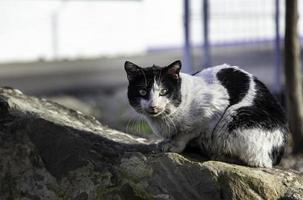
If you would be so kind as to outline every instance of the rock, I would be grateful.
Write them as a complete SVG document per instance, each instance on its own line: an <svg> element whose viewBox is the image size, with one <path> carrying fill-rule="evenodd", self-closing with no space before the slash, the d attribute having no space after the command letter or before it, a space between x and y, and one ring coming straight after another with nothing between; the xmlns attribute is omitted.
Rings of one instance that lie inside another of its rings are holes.
<svg viewBox="0 0 303 200"><path fill-rule="evenodd" d="M253 168L213 161L200 161L188 155L181 155L173 153L152 153L155 149L155 144L144 139L135 137L107 128L93 118L51 102L47 100L27 96L12 89L0 89L0 199L44 200L53 199L93 200L93 199L126 200L157 199L162 200L245 199L303 199L303 176L295 171L276 169Z"/></svg>
<svg viewBox="0 0 303 200"><path fill-rule="evenodd" d="M71 109L80 111L81 112L86 115L89 115L96 116L100 115L95 107L88 104L87 104L79 99L69 95L59 95L61 96L57 96L49 97L47 98L53 102L55 102L64 106Z"/></svg>
<svg viewBox="0 0 303 200"><path fill-rule="evenodd" d="M152 139L156 138L152 132L149 126L145 121L143 117L136 112L134 110L129 104L127 97L127 88L123 87L110 92L101 92L84 94L80 96L78 95L64 95L48 96L47 98L54 102L58 103L68 108L80 111L84 114L93 116L105 125L108 124L113 128L120 131L129 133L129 134L141 137Z"/></svg>

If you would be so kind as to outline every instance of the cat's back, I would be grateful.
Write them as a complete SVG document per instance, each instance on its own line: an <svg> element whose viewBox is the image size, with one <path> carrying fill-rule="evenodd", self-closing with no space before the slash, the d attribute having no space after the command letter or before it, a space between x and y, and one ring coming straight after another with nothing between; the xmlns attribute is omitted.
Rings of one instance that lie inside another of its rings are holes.
<svg viewBox="0 0 303 200"><path fill-rule="evenodd" d="M226 82L228 82L228 84L238 84L245 85L249 84L249 80L252 75L236 66L231 66L227 64L224 64L220 65L207 68L193 74L194 77L198 77L203 78L206 82L210 84L212 83L227 84Z"/></svg>
<svg viewBox="0 0 303 200"><path fill-rule="evenodd" d="M210 84L218 85L225 90L229 101L220 119L217 123L215 128L211 132L211 141L215 142L212 145L216 148L215 152L222 151L224 153L238 156L243 161L253 166L263 166L270 167L279 163L285 147L288 133L287 120L284 112L281 106L263 83L251 74L239 68L224 64L206 69L194 75L203 79ZM225 149L230 149L226 153Z"/></svg>
<svg viewBox="0 0 303 200"><path fill-rule="evenodd" d="M194 76L203 78L207 83L220 85L226 90L229 97L229 106L235 115L229 128L235 128L234 126L247 128L251 126L258 126L267 129L271 129L286 126L287 122L283 109L274 97L263 83L251 74L239 68L239 67L238 67L225 64L209 68L208 68L194 75Z"/></svg>
<svg viewBox="0 0 303 200"><path fill-rule="evenodd" d="M253 83L252 84L253 76L247 72L235 66L231 66L227 64L223 64L217 66L211 67L194 74L193 76L196 77L202 78L206 84L211 85L217 85L218 87L222 87L228 93L229 97L230 105L236 104L243 100L244 96L249 93L249 90L253 88L251 86Z"/></svg>

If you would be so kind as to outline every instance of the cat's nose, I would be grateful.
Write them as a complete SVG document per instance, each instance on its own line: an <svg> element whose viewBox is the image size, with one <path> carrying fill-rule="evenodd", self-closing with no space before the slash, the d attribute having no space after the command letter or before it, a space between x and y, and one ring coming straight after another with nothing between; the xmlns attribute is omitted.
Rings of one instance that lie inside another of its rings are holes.
<svg viewBox="0 0 303 200"><path fill-rule="evenodd" d="M150 104L149 109L153 110L157 109L157 106L151 105Z"/></svg>
<svg viewBox="0 0 303 200"><path fill-rule="evenodd" d="M151 111L155 111L154 112L157 110L157 106L155 106L151 105L150 107L149 105L149 110Z"/></svg>
<svg viewBox="0 0 303 200"><path fill-rule="evenodd" d="M148 108L148 112L152 113L156 113L160 112L160 108L158 106L150 105Z"/></svg>

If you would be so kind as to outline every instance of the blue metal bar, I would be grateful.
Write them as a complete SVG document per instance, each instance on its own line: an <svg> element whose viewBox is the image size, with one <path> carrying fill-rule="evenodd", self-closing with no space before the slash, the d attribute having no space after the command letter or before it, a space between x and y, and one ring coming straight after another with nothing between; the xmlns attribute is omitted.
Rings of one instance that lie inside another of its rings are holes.
<svg viewBox="0 0 303 200"><path fill-rule="evenodd" d="M275 38L274 42L275 54L275 63L274 84L275 82L273 90L278 93L279 92L281 92L281 46L280 27L280 23L279 25L280 19L280 0L275 0L275 12L274 16L275 26Z"/></svg>
<svg viewBox="0 0 303 200"><path fill-rule="evenodd" d="M203 0L202 8L203 22L203 33L204 45L202 45L203 51L203 55L202 59L203 67L210 67L211 65L210 47L209 42L209 1L207 0Z"/></svg>
<svg viewBox="0 0 303 200"><path fill-rule="evenodd" d="M190 0L184 0L184 45L183 56L184 61L183 68L183 72L188 73L192 73L193 71L192 63L191 50L190 31Z"/></svg>

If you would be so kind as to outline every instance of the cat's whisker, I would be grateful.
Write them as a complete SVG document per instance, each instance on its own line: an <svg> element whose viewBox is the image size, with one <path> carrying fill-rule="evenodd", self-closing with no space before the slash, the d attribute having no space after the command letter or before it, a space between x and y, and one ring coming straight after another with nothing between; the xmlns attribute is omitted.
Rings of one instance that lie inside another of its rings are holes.
<svg viewBox="0 0 303 200"><path fill-rule="evenodd" d="M171 116L172 115L167 115L167 117L170 121L173 126L174 129L176 129L176 126L174 121Z"/></svg>
<svg viewBox="0 0 303 200"><path fill-rule="evenodd" d="M168 134L171 135L171 128L172 129L173 129L172 131L176 131L176 126L173 120L174 119L170 119L172 118L167 115L165 114L164 113L163 118L168 129Z"/></svg>
<svg viewBox="0 0 303 200"><path fill-rule="evenodd" d="M143 118L141 118L141 130L142 132L140 133L146 133L144 131L146 130L145 125L146 127L145 122Z"/></svg>
<svg viewBox="0 0 303 200"><path fill-rule="evenodd" d="M131 125L135 119L129 119L127 124L126 127L126 133L130 133L131 129L129 128L133 125Z"/></svg>
<svg viewBox="0 0 303 200"><path fill-rule="evenodd" d="M141 115L137 115L133 117L134 118L129 119L127 124L126 127L126 132L129 133L133 134L137 134L137 131L139 134L138 127L138 122L139 122L143 119L139 116Z"/></svg>
<svg viewBox="0 0 303 200"><path fill-rule="evenodd" d="M137 127L137 134L138 134L142 135L143 131L144 131L143 126L144 121L142 117L140 116L138 116Z"/></svg>
<svg viewBox="0 0 303 200"><path fill-rule="evenodd" d="M137 125L137 134L142 134L142 130L143 130L142 126L142 122L143 122L142 118L138 118Z"/></svg>

